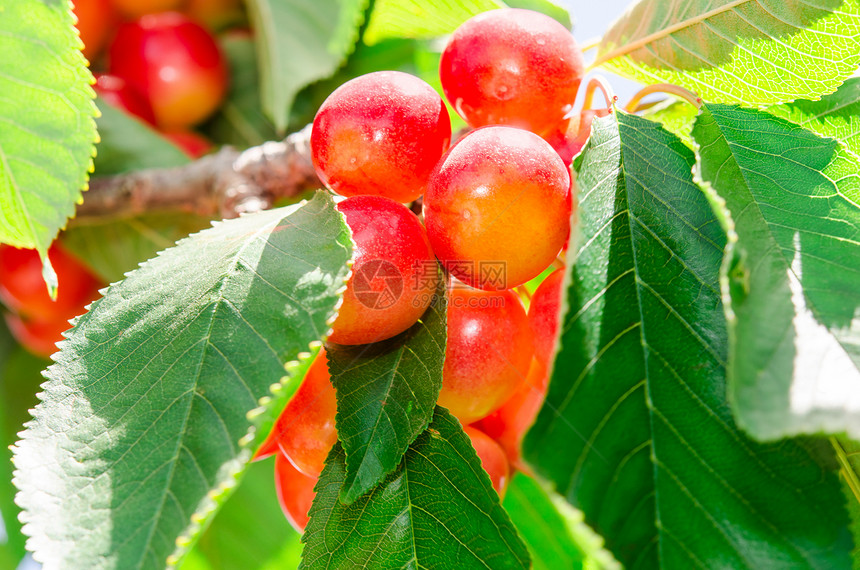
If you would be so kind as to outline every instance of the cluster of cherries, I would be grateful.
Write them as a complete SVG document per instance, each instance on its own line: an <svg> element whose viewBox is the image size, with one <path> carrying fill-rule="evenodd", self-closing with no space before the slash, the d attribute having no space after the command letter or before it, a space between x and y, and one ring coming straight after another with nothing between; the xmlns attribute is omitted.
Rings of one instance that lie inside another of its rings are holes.
<svg viewBox="0 0 860 570"><path fill-rule="evenodd" d="M221 104L228 88L228 66L212 31L241 18L241 0L74 0L74 11L78 19L77 26L84 44L83 52L97 70L95 89L101 99L157 129L192 158L205 154L213 144L191 128L210 116Z"/></svg>
<svg viewBox="0 0 860 570"><path fill-rule="evenodd" d="M447 285L447 344L439 402L462 422L498 494L503 494L512 469L526 469L520 458L521 441L545 397L558 322L563 271L557 267L530 296L524 285L559 263L558 257L568 244L573 206L570 161L587 136L572 110L583 71L582 55L568 30L548 16L522 9L499 9L471 18L452 34L439 64L442 88L451 105L474 129L452 144L448 110L438 93L421 79L401 72L375 72L353 79L335 90L318 110L311 135L311 153L317 173L327 187L344 198L337 203L351 231L355 246L353 270L327 342L343 345L360 345L389 339L412 327L427 309L441 280ZM295 528L304 530L317 481L336 436L337 401L323 348L257 454L257 458L275 455L276 486L283 510Z"/></svg>
<svg viewBox="0 0 860 570"><path fill-rule="evenodd" d="M241 0L74 0L74 10L85 56L103 73L96 73L96 93L106 102L158 129L191 157L195 158L210 150L212 143L190 128L207 118L222 102L228 85L226 61L210 30L221 30L242 18ZM47 357L53 353L70 319L84 312L86 305L98 297L98 290L106 284L56 242L48 252L60 285L56 302L51 301L42 278L42 262L35 251L0 245L0 300L7 308L4 317L9 328L20 344L35 354Z"/></svg>

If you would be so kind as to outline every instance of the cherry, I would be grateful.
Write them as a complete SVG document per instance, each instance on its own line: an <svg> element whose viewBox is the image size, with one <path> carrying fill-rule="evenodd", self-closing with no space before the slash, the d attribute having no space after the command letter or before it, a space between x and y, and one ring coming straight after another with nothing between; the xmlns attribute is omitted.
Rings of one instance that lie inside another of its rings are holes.
<svg viewBox="0 0 860 570"><path fill-rule="evenodd" d="M277 420L271 432L256 454L254 459L260 459L274 453L276 448L287 457L294 467L307 476L318 477L323 468L326 456L337 439L335 423L336 403L336 394L330 380L325 350L323 348L314 360L300 386Z"/></svg>
<svg viewBox="0 0 860 570"><path fill-rule="evenodd" d="M188 156L193 159L199 158L209 152L213 146L212 142L203 136L193 131L187 130L173 131L162 133L167 138L182 150Z"/></svg>
<svg viewBox="0 0 860 570"><path fill-rule="evenodd" d="M452 274L469 285L484 289L509 289L534 278L552 262L564 244L570 228L571 203L570 176L562 160L549 144L533 133L508 127L484 127L467 134L442 159L431 177L424 200L424 213L428 236L435 253Z"/></svg>
<svg viewBox="0 0 860 570"><path fill-rule="evenodd" d="M590 136L592 120L596 117L602 117L608 115L608 109L588 109L563 121L542 136L556 151L569 169L574 158L582 149Z"/></svg>
<svg viewBox="0 0 860 570"><path fill-rule="evenodd" d="M544 368L549 369L554 353L559 324L561 297L561 289L564 276L564 269L558 269L548 276L538 287L533 294L530 305L528 315L530 325L534 338L535 356Z"/></svg>
<svg viewBox="0 0 860 570"><path fill-rule="evenodd" d="M516 295L510 291L489 292L471 289L454 288L450 291L447 312L447 329L448 333L442 385L438 403L447 408L464 424L469 424L489 415L509 399L526 377L533 353L531 332L525 310Z"/></svg>
<svg viewBox="0 0 860 570"><path fill-rule="evenodd" d="M288 521L299 533L303 533L309 519L308 513L316 494L314 490L318 477L310 477L297 470L283 454L278 453L275 460L275 484L277 496L282 509Z"/></svg>
<svg viewBox="0 0 860 570"><path fill-rule="evenodd" d="M501 124L527 129L539 134L553 127L572 109L584 70L583 56L569 31L550 17L536 12L520 9L499 9L477 15L460 26L452 35L441 57L440 78L446 98L463 118L473 127Z"/></svg>
<svg viewBox="0 0 860 570"><path fill-rule="evenodd" d="M117 9L127 18L137 18L148 14L152 14L180 9L186 0L111 0Z"/></svg>
<svg viewBox="0 0 860 570"><path fill-rule="evenodd" d="M504 450L511 465L521 470L527 470L521 459L521 447L523 438L535 419L544 401L548 386L548 375L545 367L535 357L532 361L526 380L500 408L478 422L476 426L499 444Z"/></svg>
<svg viewBox="0 0 860 570"><path fill-rule="evenodd" d="M0 245L0 300L11 310L28 319L40 321L60 321L64 323L69 319L84 312L84 307L90 302L98 298L98 289L102 287L103 283L76 259L55 243L49 248L48 255L58 279L59 287L56 301L52 301L42 277L42 262L36 250L19 249L6 245Z"/></svg>
<svg viewBox="0 0 860 570"><path fill-rule="evenodd" d="M355 244L352 271L337 318L333 324L329 341L349 345L372 343L392 337L406 330L418 320L430 304L439 279L437 265L425 231L415 214L401 204L380 196L355 196L339 203L337 207L345 216Z"/></svg>
<svg viewBox="0 0 860 570"><path fill-rule="evenodd" d="M86 58L91 61L97 57L106 43L113 29L116 17L111 0L73 0L73 11L77 18L76 26L84 46L82 50Z"/></svg>
<svg viewBox="0 0 860 570"><path fill-rule="evenodd" d="M108 74L96 74L95 90L100 98L109 104L141 119L151 125L155 125L155 117L149 103L141 94L136 91L123 79L117 76Z"/></svg>
<svg viewBox="0 0 860 570"><path fill-rule="evenodd" d="M503 449L487 435L473 426L466 426L464 430L471 440L473 446L481 462L482 466L489 476L493 487L500 497L504 496L510 475L509 463Z"/></svg>
<svg viewBox="0 0 860 570"><path fill-rule="evenodd" d="M67 319L57 317L41 320L32 320L26 319L15 313L8 313L4 316L10 332L17 342L30 352L37 356L48 358L57 351L56 343L64 339L63 333L71 327Z"/></svg>
<svg viewBox="0 0 860 570"><path fill-rule="evenodd" d="M218 108L226 92L228 79L225 60L215 40L205 28L179 13L167 12L148 15L120 27L109 51L109 68L111 73L121 77L147 98L151 105L158 125L165 130L182 129L200 122Z"/></svg>
<svg viewBox="0 0 860 570"><path fill-rule="evenodd" d="M393 71L382 71L364 75L347 82L334 91L321 106L314 120L311 138L311 152L316 171L323 183L342 196L353 196L367 194L384 196L400 202L411 202L424 192L428 177L450 142L451 128L447 110L439 95L423 80L405 73Z"/></svg>

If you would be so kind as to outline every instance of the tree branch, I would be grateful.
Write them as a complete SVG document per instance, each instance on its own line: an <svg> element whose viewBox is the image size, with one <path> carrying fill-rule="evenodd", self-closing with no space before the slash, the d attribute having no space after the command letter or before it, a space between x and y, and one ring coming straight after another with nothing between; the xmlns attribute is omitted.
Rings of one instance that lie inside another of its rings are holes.
<svg viewBox="0 0 860 570"><path fill-rule="evenodd" d="M209 217L233 218L242 213L266 210L278 199L293 197L306 190L323 186L314 172L310 154L310 125L278 142L268 142L241 152L226 146L218 152L181 167L165 169L150 169L113 176L93 178L81 204L77 209L76 220L110 217L128 217L159 210L186 211Z"/></svg>

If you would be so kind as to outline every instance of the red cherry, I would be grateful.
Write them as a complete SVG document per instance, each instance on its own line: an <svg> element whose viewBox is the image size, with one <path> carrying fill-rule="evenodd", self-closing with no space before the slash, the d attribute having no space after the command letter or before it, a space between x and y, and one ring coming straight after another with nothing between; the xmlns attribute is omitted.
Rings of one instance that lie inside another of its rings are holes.
<svg viewBox="0 0 860 570"><path fill-rule="evenodd" d="M583 56L570 32L550 17L533 11L520 9L499 9L477 15L460 26L452 35L440 60L440 79L447 99L462 117L473 127L498 124L522 128L540 133L552 128L572 109L584 70Z"/></svg>
<svg viewBox="0 0 860 570"><path fill-rule="evenodd" d="M141 119L151 125L155 125L155 117L151 107L146 99L136 91L123 79L114 75L106 74L96 74L97 83L93 86L99 97L111 105Z"/></svg>
<svg viewBox="0 0 860 570"><path fill-rule="evenodd" d="M259 459L274 452L273 445L276 441L277 447L299 471L308 476L318 477L324 465L328 452L337 440L335 423L336 403L336 394L330 380L325 351L323 348L311 365L298 390L279 417L271 433L254 458Z"/></svg>
<svg viewBox="0 0 860 570"><path fill-rule="evenodd" d="M430 304L439 279L437 264L423 227L417 217L406 207L390 199L379 196L355 196L339 203L337 207L345 216L352 233L355 246L352 273L337 318L333 324L329 341L349 345L377 342L394 336L406 330L418 320Z"/></svg>
<svg viewBox="0 0 860 570"><path fill-rule="evenodd" d="M308 513L316 494L314 488L318 480L318 477L310 477L297 470L283 454L278 453L275 460L275 479L276 493L283 512L290 523L299 533L303 533L309 519Z"/></svg>
<svg viewBox="0 0 860 570"><path fill-rule="evenodd" d="M148 15L120 27L110 49L109 72L121 77L147 98L153 109L158 125L165 130L182 129L200 122L217 109L226 93L228 79L225 59L211 34L203 27L181 14L173 12Z"/></svg>
<svg viewBox="0 0 860 570"><path fill-rule="evenodd" d="M185 130L183 131L173 131L162 133L167 138L182 150L188 156L193 159L198 158L206 154L213 148L213 143L203 136L193 131Z"/></svg>
<svg viewBox="0 0 860 570"><path fill-rule="evenodd" d="M533 423L544 401L548 386L548 376L546 370L537 359L533 359L525 382L520 386L503 406L476 424L483 431L503 448L511 465L523 471L528 469L521 460L521 447L524 436Z"/></svg>
<svg viewBox="0 0 860 570"><path fill-rule="evenodd" d="M451 136L451 124L446 107L434 89L421 79L405 73L393 71L382 71L364 75L347 82L334 91L321 106L314 120L311 142L312 159L320 179L334 191L344 196L369 195L385 196L399 202L411 202L424 192L430 173L448 146Z"/></svg>
<svg viewBox="0 0 860 570"><path fill-rule="evenodd" d="M48 254L58 279L59 287L56 301L52 301L42 277L42 262L36 250L19 249L6 245L0 245L0 300L11 310L28 319L42 321L65 321L84 312L84 307L99 296L98 289L102 287L103 283L85 267L56 243L49 248Z"/></svg>
<svg viewBox="0 0 860 570"><path fill-rule="evenodd" d="M542 136L554 148L569 169L574 158L582 149L590 136L592 120L596 117L605 117L609 111L605 109L590 109L564 120Z"/></svg>
<svg viewBox="0 0 860 570"><path fill-rule="evenodd" d="M88 61L93 61L99 54L106 43L115 26L116 17L111 0L73 0L73 11L77 18L76 26L84 43L83 52Z"/></svg>
<svg viewBox="0 0 860 570"><path fill-rule="evenodd" d="M448 335L443 373L443 384L438 401L439 405L446 407L465 425L489 415L507 401L525 379L533 355L532 336L525 311L517 296L511 291L488 292L479 290L454 288L450 291L447 312L447 325Z"/></svg>
<svg viewBox="0 0 860 570"><path fill-rule="evenodd" d="M466 426L464 430L471 440L473 446L481 462L482 466L489 476L493 487L500 497L504 496L510 475L510 467L504 451L492 438L473 426Z"/></svg>
<svg viewBox="0 0 860 570"><path fill-rule="evenodd" d="M4 315L9 330L14 338L26 349L35 355L46 358L57 352L56 343L64 339L63 333L72 327L67 320L60 317L43 320L27 320L14 313L8 313Z"/></svg>
<svg viewBox="0 0 860 570"><path fill-rule="evenodd" d="M438 258L453 275L471 286L486 289L509 289L536 277L555 259L569 233L571 209L571 184L569 172L558 155L548 143L533 133L508 127L484 127L471 132L459 141L442 159L431 177L424 200L424 212L428 238Z"/></svg>
<svg viewBox="0 0 860 570"><path fill-rule="evenodd" d="M561 288L564 276L564 269L558 269L547 277L536 289L531 300L528 316L531 329L534 337L535 349L535 356L544 368L549 369L554 352L558 332L561 301Z"/></svg>

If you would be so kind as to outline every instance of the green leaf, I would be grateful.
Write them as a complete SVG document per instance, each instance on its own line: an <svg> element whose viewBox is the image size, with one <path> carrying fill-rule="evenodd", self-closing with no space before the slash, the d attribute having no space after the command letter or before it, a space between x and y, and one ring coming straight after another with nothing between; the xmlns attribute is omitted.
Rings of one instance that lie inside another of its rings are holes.
<svg viewBox="0 0 860 570"><path fill-rule="evenodd" d="M641 116L653 121L659 122L665 129L679 137L684 144L692 149L694 145L692 138L692 130L698 111L696 107L685 101L670 97L643 112Z"/></svg>
<svg viewBox="0 0 860 570"><path fill-rule="evenodd" d="M842 568L848 567L851 541L846 531L847 519L830 446L813 440L792 440L766 446L748 439L735 425L724 389L728 339L718 280L726 237L705 195L692 181L693 152L655 123L616 110L613 116L595 120L589 142L577 160L581 246L570 254L566 312L547 400L525 442L524 457L578 508L621 563L630 568L773 568Z"/></svg>
<svg viewBox="0 0 860 570"><path fill-rule="evenodd" d="M440 285L432 304L418 322L405 332L387 341L361 346L330 346L327 352L332 381L337 391L337 432L345 452L347 475L339 498L348 505L378 484L383 478L396 469L408 446L430 425L441 386L446 343L446 308L444 280L440 280Z"/></svg>
<svg viewBox="0 0 860 570"><path fill-rule="evenodd" d="M20 247L38 249L43 258L57 233L73 215L87 181L96 139L94 92L89 85L93 80L79 47L81 43L74 30L70 5L65 2L44 3L38 0L0 0L0 92L2 96L0 107L0 242Z"/></svg>
<svg viewBox="0 0 860 570"><path fill-rule="evenodd" d="M503 505L528 548L535 570L544 570L590 568L616 568L620 567L606 551L602 550L602 540L584 524L582 513L574 509L556 494L549 492L533 479L519 471L513 477L507 489Z"/></svg>
<svg viewBox="0 0 860 570"><path fill-rule="evenodd" d="M207 124L204 129L213 141L223 144L228 144L241 148L255 146L277 138L275 128L260 108L259 73L253 38L231 35L221 38L221 46L228 60L230 71L229 93L217 113Z"/></svg>
<svg viewBox="0 0 860 570"><path fill-rule="evenodd" d="M135 269L142 262L155 256L158 252L173 246L179 240L210 225L210 220L190 213L164 212L114 220L109 219L89 220L85 223L73 222L63 234L62 243L91 269L105 281L110 283L122 280L126 273Z"/></svg>
<svg viewBox="0 0 860 570"><path fill-rule="evenodd" d="M824 94L833 92L860 65L860 0L824 0L813 2L806 0L641 0L614 23L602 39L595 64L626 77L648 84L671 83L687 87L708 101L762 105L791 101L800 98L815 99Z"/></svg>
<svg viewBox="0 0 860 570"><path fill-rule="evenodd" d="M820 135L839 139L855 154L860 155L860 77L852 77L845 81L835 93L822 97L819 101L801 100L786 104L773 106L767 109L770 113L793 122Z"/></svg>
<svg viewBox="0 0 860 570"><path fill-rule="evenodd" d="M460 570L496 568L529 568L529 556L503 508L467 436L456 419L442 408L437 408L433 423L409 448L398 469L368 494L347 506L338 499L346 479L345 455L339 443L332 449L316 488L317 495L310 511L310 519L303 538L302 569L311 570L326 568L453 568Z"/></svg>
<svg viewBox="0 0 860 570"><path fill-rule="evenodd" d="M728 391L739 424L758 439L776 439L790 434L845 431L860 436L860 323L858 316L860 265L860 161L832 139L824 139L792 123L760 111L715 104L704 105L693 132L697 144L708 151L700 153L697 174L719 194L733 217L740 255L728 269L724 293L731 298L730 321L731 341Z"/></svg>
<svg viewBox="0 0 860 570"><path fill-rule="evenodd" d="M168 168L186 164L191 161L180 149L148 125L123 111L97 99L101 116L97 121L101 141L98 145L95 161L95 176L105 176L148 168Z"/></svg>
<svg viewBox="0 0 860 570"><path fill-rule="evenodd" d="M451 33L466 20L482 12L505 7L501 0L466 0L457 2L449 0L430 2L418 0L375 0L369 23L363 37L365 43L372 44L388 38L431 38Z"/></svg>
<svg viewBox="0 0 860 570"><path fill-rule="evenodd" d="M566 6L570 3L562 2L557 2L554 0L506 0L506 6L513 8L527 9L543 13L551 17L563 25L566 29L572 29L573 23L570 13Z"/></svg>
<svg viewBox="0 0 860 570"><path fill-rule="evenodd" d="M260 85L263 110L272 119L277 130L281 132L286 128L290 108L297 93L304 87L315 81L332 75L343 63L354 48L369 0L248 0L247 4L256 42L261 81Z"/></svg>
<svg viewBox="0 0 860 570"><path fill-rule="evenodd" d="M18 518L20 510L14 501L16 490L12 482L11 446L15 443L25 421L30 417L29 410L37 404L36 394L42 379L41 372L48 363L44 360L33 356L17 345L7 329L3 319L0 319L0 450L0 514L2 518L3 538L0 542L0 568L17 568L25 554L25 538L21 531L21 524Z"/></svg>
<svg viewBox="0 0 860 570"><path fill-rule="evenodd" d="M275 492L273 460L255 462L249 466L236 490L220 510L193 549L209 562L211 568L221 570L236 570L259 569L269 564L279 563L278 568L296 568L300 561L301 550L300 535L290 526L281 509Z"/></svg>
<svg viewBox="0 0 860 570"><path fill-rule="evenodd" d="M860 443L844 437L831 437L830 441L834 448L840 467L840 478L846 498L851 519L850 527L854 538L855 547L852 553L853 567L856 570L860 567Z"/></svg>
<svg viewBox="0 0 860 570"><path fill-rule="evenodd" d="M344 287L351 251L348 229L329 196L320 192L312 201L292 207L271 210L220 223L179 243L114 285L77 323L49 370L40 403L15 450L15 480L30 551L47 566L69 568L159 568L179 562L213 512L228 495L254 449L238 445L251 428L246 414L268 396L271 384L283 376L284 363L295 360L325 335Z"/></svg>

